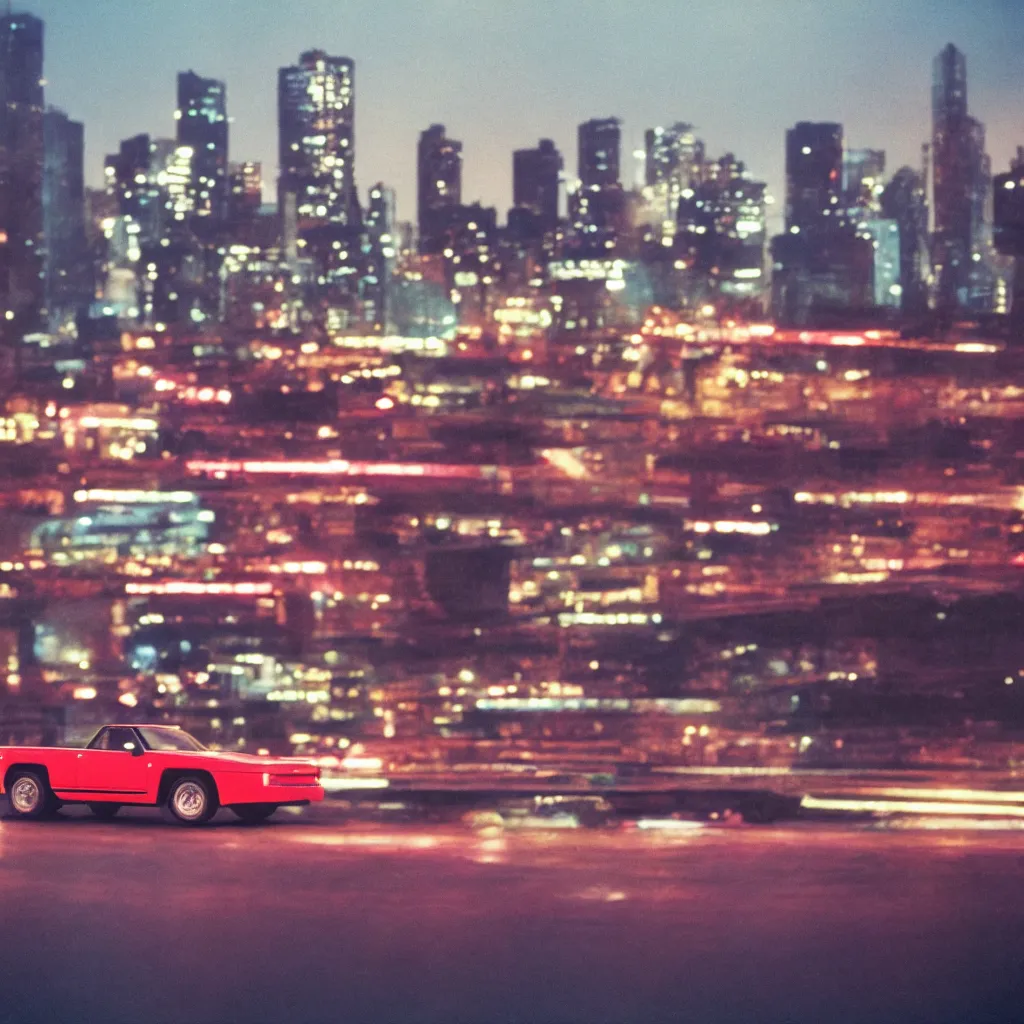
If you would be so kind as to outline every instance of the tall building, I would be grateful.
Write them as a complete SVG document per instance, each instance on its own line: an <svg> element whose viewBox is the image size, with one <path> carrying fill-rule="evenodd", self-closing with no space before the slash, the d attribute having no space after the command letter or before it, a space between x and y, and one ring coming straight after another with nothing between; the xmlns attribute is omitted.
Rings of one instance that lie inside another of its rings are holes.
<svg viewBox="0 0 1024 1024"><path fill-rule="evenodd" d="M1018 345L1024 341L1024 147L1018 147L1009 172L998 176L994 180L994 219L995 245L1005 258L1014 260L1012 296L1009 310L1013 341Z"/></svg>
<svg viewBox="0 0 1024 1024"><path fill-rule="evenodd" d="M300 224L349 223L358 204L355 192L354 161L354 124L355 102L354 63L350 58L330 56L318 49L301 54L298 65L280 68L278 86L279 145L279 207L285 209L285 195L295 195L296 214Z"/></svg>
<svg viewBox="0 0 1024 1024"><path fill-rule="evenodd" d="M694 136L693 126L679 122L667 128L661 127L650 129L645 133L645 185L643 192L647 213L644 218L652 228L659 228L663 237L674 236L681 198L684 192L691 192L701 183L705 161L705 144Z"/></svg>
<svg viewBox="0 0 1024 1024"><path fill-rule="evenodd" d="M864 149L846 149L843 158L843 183L844 203L848 216L863 218L877 215L880 209L879 202L884 186L884 179L886 164L886 154L884 150Z"/></svg>
<svg viewBox="0 0 1024 1024"><path fill-rule="evenodd" d="M391 289L397 251L395 214L397 205L395 191L382 183L376 183L370 189L364 224L365 237L363 265L360 276L360 295L363 305L363 320L378 330L385 331L390 323Z"/></svg>
<svg viewBox="0 0 1024 1024"><path fill-rule="evenodd" d="M578 125L578 176L585 189L617 185L620 181L621 141L621 121L616 118L594 119Z"/></svg>
<svg viewBox="0 0 1024 1024"><path fill-rule="evenodd" d="M717 161L708 161L702 166L701 179L683 191L678 208L678 230L672 250L673 258L683 258L692 278L703 282L701 294L705 299L714 300L723 297L733 301L762 303L766 295L767 189L765 182L752 181L744 165L731 154L727 154Z"/></svg>
<svg viewBox="0 0 1024 1024"><path fill-rule="evenodd" d="M64 112L51 108L44 115L44 134L45 148L43 190L45 301L50 329L55 329L74 321L75 316L89 305L92 282L86 235L84 169L84 126L68 117Z"/></svg>
<svg viewBox="0 0 1024 1024"><path fill-rule="evenodd" d="M226 86L222 81L202 77L190 71L177 75L178 106L176 112L178 145L190 147L193 151L190 188L192 211L199 216L211 216L221 221L226 217L228 206L228 122L226 106Z"/></svg>
<svg viewBox="0 0 1024 1024"><path fill-rule="evenodd" d="M257 215L263 202L263 188L262 165L258 162L241 162L230 164L228 178L229 200L229 217L234 222L247 222Z"/></svg>
<svg viewBox="0 0 1024 1024"><path fill-rule="evenodd" d="M881 195L880 204L883 216L897 224L899 229L899 279L901 307L905 313L920 314L928 308L927 282L929 272L928 245L928 213L925 182L921 175L911 167L904 167L895 173Z"/></svg>
<svg viewBox="0 0 1024 1024"><path fill-rule="evenodd" d="M878 218L865 221L860 226L871 241L874 255L873 276L873 305L878 307L900 308L902 295L901 272L901 245L899 224L895 220Z"/></svg>
<svg viewBox="0 0 1024 1024"><path fill-rule="evenodd" d="M38 326L44 302L43 259L43 179L44 157L43 21L29 15L19 14L0 17L0 328L6 340L13 341Z"/></svg>
<svg viewBox="0 0 1024 1024"><path fill-rule="evenodd" d="M987 206L990 193L991 166L985 152L985 129L981 123L969 116L968 103L966 57L951 43L935 59L933 69L932 110L933 116L932 154L934 215L933 258L939 308L948 311L972 308L984 313L987 263L991 227L987 223Z"/></svg>
<svg viewBox="0 0 1024 1024"><path fill-rule="evenodd" d="M847 209L844 203L844 155L843 128L840 124L801 122L786 133L786 233L773 239L774 270L772 280L772 313L781 324L800 325L846 318L875 307L876 247L865 220L871 210ZM881 269L887 274L893 251L891 233L885 233L886 249Z"/></svg>
<svg viewBox="0 0 1024 1024"><path fill-rule="evenodd" d="M440 251L447 224L453 210L461 205L462 143L447 137L445 126L435 123L422 133L419 140L417 159L418 193L418 217L421 253L434 253Z"/></svg>
<svg viewBox="0 0 1024 1024"><path fill-rule="evenodd" d="M786 228L789 233L813 236L830 233L841 213L843 157L843 129L840 124L801 122L787 132L786 143Z"/></svg>
<svg viewBox="0 0 1024 1024"><path fill-rule="evenodd" d="M513 157L513 199L516 209L527 212L539 235L555 230L558 223L559 192L561 175L564 166L562 156L551 139L542 139L536 148L515 151Z"/></svg>

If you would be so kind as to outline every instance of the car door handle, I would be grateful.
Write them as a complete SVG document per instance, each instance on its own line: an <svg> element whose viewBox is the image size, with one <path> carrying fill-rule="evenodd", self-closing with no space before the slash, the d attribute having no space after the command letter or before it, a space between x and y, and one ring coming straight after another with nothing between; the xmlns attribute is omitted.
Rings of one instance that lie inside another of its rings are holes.
<svg viewBox="0 0 1024 1024"><path fill-rule="evenodd" d="M81 753L76 756L80 759L84 756Z"/></svg>

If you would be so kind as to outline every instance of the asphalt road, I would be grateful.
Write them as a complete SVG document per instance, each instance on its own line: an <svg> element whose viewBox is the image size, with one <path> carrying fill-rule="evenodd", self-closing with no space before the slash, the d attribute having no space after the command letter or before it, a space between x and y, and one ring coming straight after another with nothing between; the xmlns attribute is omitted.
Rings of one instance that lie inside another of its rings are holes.
<svg viewBox="0 0 1024 1024"><path fill-rule="evenodd" d="M1024 832L871 831L823 826L746 827L678 832L516 831L475 833L457 826L341 824L314 810L252 829L223 818L203 830L176 829L143 811L103 824L76 810L51 823L0 822L0 1023L161 1024L344 1022L348 1024L618 1024L676 1022L771 1024L1018 1024L1024 1020Z"/></svg>

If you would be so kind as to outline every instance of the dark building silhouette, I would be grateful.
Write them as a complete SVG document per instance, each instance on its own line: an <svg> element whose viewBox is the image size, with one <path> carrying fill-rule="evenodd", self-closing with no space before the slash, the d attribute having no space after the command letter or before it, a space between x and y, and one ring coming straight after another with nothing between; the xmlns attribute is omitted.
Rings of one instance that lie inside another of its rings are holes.
<svg viewBox="0 0 1024 1024"><path fill-rule="evenodd" d="M1018 343L1024 342L1024 147L1019 147L1009 172L997 176L994 180L994 238L997 251L1015 259L1013 296L1010 311L1010 317L1014 341Z"/></svg>
<svg viewBox="0 0 1024 1024"><path fill-rule="evenodd" d="M197 216L211 216L221 221L226 217L228 209L228 122L226 104L226 85L221 81L203 77L189 71L177 75L178 104L176 112L178 145L192 147L191 179L189 191L193 214Z"/></svg>
<svg viewBox="0 0 1024 1024"><path fill-rule="evenodd" d="M786 228L789 233L816 236L830 233L841 215L843 157L843 129L841 124L802 122L786 133Z"/></svg>
<svg viewBox="0 0 1024 1024"><path fill-rule="evenodd" d="M619 184L620 178L621 144L621 122L617 118L593 119L578 126L578 176L584 188L600 188Z"/></svg>
<svg viewBox="0 0 1024 1024"><path fill-rule="evenodd" d="M437 253L443 250L443 239L452 210L461 205L462 143L447 137L445 126L435 123L422 133L419 140L417 158L419 248L422 253Z"/></svg>
<svg viewBox="0 0 1024 1024"><path fill-rule="evenodd" d="M258 162L240 162L230 164L228 178L228 208L231 221L237 223L248 223L257 216L263 203L263 190L262 165Z"/></svg>
<svg viewBox="0 0 1024 1024"><path fill-rule="evenodd" d="M516 210L527 212L538 236L557 228L560 178L564 166L562 156L551 139L542 139L536 148L515 151L513 158L513 199Z"/></svg>
<svg viewBox="0 0 1024 1024"><path fill-rule="evenodd" d="M779 323L806 324L849 316L854 311L861 313L875 305L875 252L871 233L862 229L859 214L851 219L843 201L843 129L840 124L801 122L786 133L786 233L773 239L772 309Z"/></svg>
<svg viewBox="0 0 1024 1024"><path fill-rule="evenodd" d="M299 224L337 222L348 224L353 218L353 208L358 206L354 175L354 122L355 102L354 63L350 58L330 56L319 50L303 52L297 65L280 69L278 87L279 143L279 207L285 210L285 195L293 194Z"/></svg>
<svg viewBox="0 0 1024 1024"><path fill-rule="evenodd" d="M0 16L0 330L8 341L18 340L25 332L38 328L44 303L43 260L43 179L44 157L43 21L28 14Z"/></svg>
<svg viewBox="0 0 1024 1024"><path fill-rule="evenodd" d="M843 158L843 204L849 216L873 217L879 213L879 201L884 182L886 166L886 154L884 150L866 149L846 149Z"/></svg>
<svg viewBox="0 0 1024 1024"><path fill-rule="evenodd" d="M648 187L666 184L675 185L680 191L699 182L705 157L704 143L695 137L693 126L680 122L666 128L660 127L647 130L645 134L645 180Z"/></svg>
<svg viewBox="0 0 1024 1024"><path fill-rule="evenodd" d="M904 167L895 173L881 195L881 210L884 217L896 222L899 228L900 244L900 265L901 307L905 313L920 314L927 310L928 304L926 281L928 262L928 212L925 182L920 173L909 167Z"/></svg>
<svg viewBox="0 0 1024 1024"><path fill-rule="evenodd" d="M951 43L935 58L933 70L932 108L933 114L932 160L935 234L933 240L932 256L937 285L937 306L947 312L985 305L986 284L980 280L986 270L983 251L986 247L985 211L992 168L985 153L985 128L968 114L966 57Z"/></svg>
<svg viewBox="0 0 1024 1024"><path fill-rule="evenodd" d="M394 190L379 182L370 187L364 223L365 240L363 264L360 277L360 297L363 303L363 319L379 330L384 330L389 324L392 287L392 277L398 245L396 237L396 196Z"/></svg>
<svg viewBox="0 0 1024 1024"><path fill-rule="evenodd" d="M73 322L77 314L87 307L91 298L91 282L85 220L84 155L84 126L68 117L64 112L52 108L44 114L44 134L45 150L43 189L45 302L50 328L55 329L62 324Z"/></svg>

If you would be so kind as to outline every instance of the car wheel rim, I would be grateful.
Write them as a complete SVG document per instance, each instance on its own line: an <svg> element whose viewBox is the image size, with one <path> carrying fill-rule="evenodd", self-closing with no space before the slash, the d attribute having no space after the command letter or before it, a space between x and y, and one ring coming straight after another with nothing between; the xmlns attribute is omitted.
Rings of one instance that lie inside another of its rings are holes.
<svg viewBox="0 0 1024 1024"><path fill-rule="evenodd" d="M181 785L176 789L173 801L174 810L180 817L189 820L197 819L204 813L206 806L206 795L200 784L188 782Z"/></svg>
<svg viewBox="0 0 1024 1024"><path fill-rule="evenodd" d="M12 788L10 795L11 802L16 811L23 813L30 813L38 808L41 798L41 791L37 782L30 778L20 778Z"/></svg>

